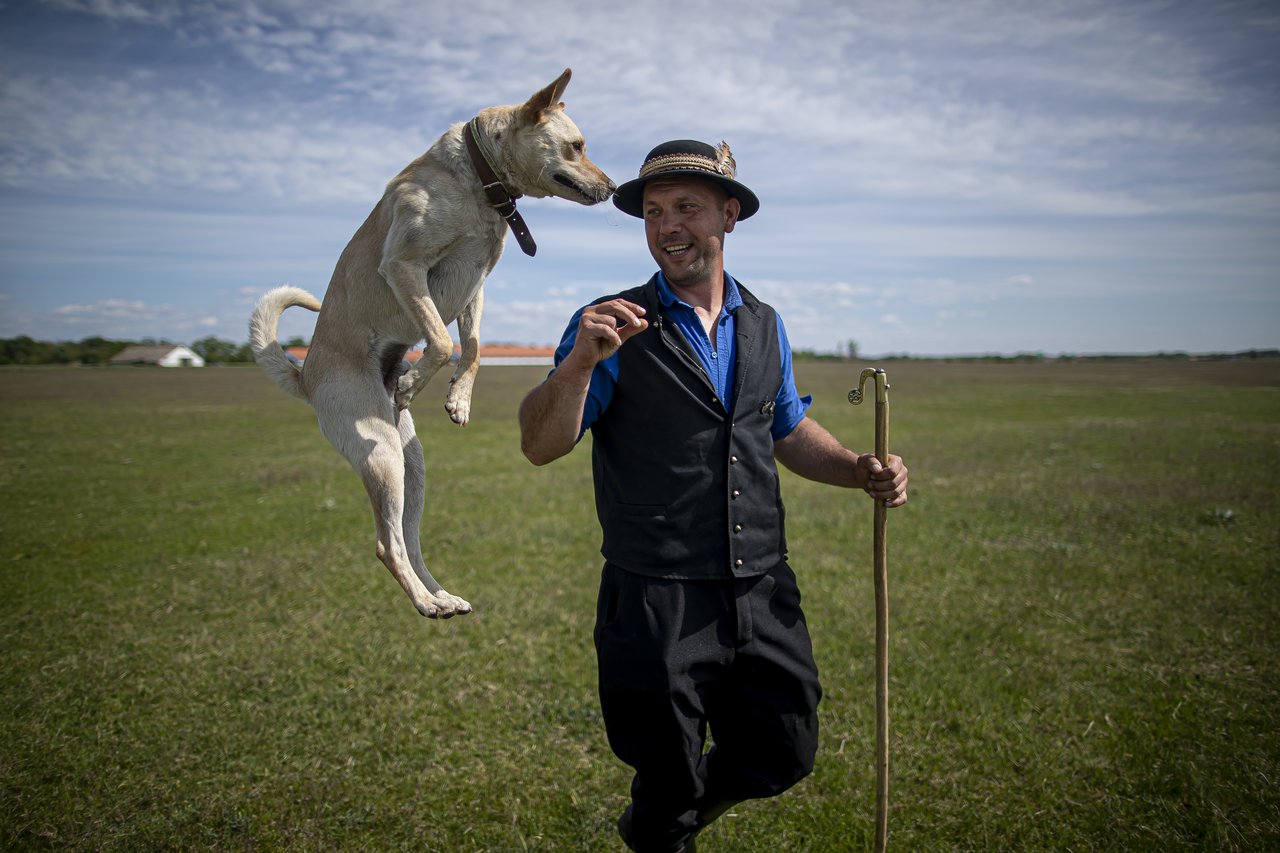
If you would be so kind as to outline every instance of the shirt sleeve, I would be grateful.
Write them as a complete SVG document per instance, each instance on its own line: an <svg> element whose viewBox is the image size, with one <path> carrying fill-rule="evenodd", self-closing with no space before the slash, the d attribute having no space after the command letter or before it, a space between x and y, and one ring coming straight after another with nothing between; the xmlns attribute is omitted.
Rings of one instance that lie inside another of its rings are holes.
<svg viewBox="0 0 1280 853"><path fill-rule="evenodd" d="M791 433L805 416L806 411L812 403L812 395L800 397L796 388L794 378L792 352L781 315L777 315L777 327L783 379L775 401L774 418L771 433L775 441L782 439Z"/></svg>
<svg viewBox="0 0 1280 853"><path fill-rule="evenodd" d="M578 437L579 439L604 412L612 398L618 375L618 354L616 353L610 358L598 363L594 369L591 378ZM576 341L577 331L580 318L586 306L574 313L555 352L554 358L555 366L559 365L572 349Z"/></svg>

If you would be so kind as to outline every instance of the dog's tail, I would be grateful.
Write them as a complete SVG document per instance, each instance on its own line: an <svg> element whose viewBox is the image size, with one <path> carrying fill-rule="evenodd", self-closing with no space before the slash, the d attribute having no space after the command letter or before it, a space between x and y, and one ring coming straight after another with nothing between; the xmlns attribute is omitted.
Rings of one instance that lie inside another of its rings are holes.
<svg viewBox="0 0 1280 853"><path fill-rule="evenodd" d="M309 403L308 396L302 383L301 369L287 358L277 339L279 318L287 308L297 306L318 312L321 307L320 301L308 292L294 286L284 285L267 292L258 302L250 319L250 345L253 350L256 362L261 366L271 380L287 393Z"/></svg>

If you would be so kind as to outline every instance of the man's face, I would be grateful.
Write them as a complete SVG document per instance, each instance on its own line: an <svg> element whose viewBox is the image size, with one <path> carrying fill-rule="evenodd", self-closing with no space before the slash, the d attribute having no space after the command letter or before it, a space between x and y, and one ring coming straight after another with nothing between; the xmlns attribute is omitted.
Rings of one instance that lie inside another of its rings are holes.
<svg viewBox="0 0 1280 853"><path fill-rule="evenodd" d="M644 188L642 212L644 217L647 242L652 255L672 286L690 288L723 276L723 237L734 228L740 208L740 204L712 182L693 177L651 180Z"/></svg>

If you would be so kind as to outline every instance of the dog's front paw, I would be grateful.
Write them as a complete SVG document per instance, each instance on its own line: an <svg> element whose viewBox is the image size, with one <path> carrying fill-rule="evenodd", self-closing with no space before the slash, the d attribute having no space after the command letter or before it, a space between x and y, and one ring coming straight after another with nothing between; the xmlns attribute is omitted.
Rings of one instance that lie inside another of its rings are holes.
<svg viewBox="0 0 1280 853"><path fill-rule="evenodd" d="M466 426L469 421L470 399L457 399L454 393L451 392L446 399L445 408L451 419L455 423L461 426Z"/></svg>
<svg viewBox="0 0 1280 853"><path fill-rule="evenodd" d="M394 400L398 409L407 409L419 390L416 373L412 370L398 378L396 385L396 389L394 393Z"/></svg>
<svg viewBox="0 0 1280 853"><path fill-rule="evenodd" d="M415 606L419 613L427 618L438 619L447 619L454 616L473 612L473 608L468 602L441 589L421 602L415 601Z"/></svg>
<svg viewBox="0 0 1280 853"><path fill-rule="evenodd" d="M444 408L454 423L463 426L468 424L474 378L474 371L452 377Z"/></svg>

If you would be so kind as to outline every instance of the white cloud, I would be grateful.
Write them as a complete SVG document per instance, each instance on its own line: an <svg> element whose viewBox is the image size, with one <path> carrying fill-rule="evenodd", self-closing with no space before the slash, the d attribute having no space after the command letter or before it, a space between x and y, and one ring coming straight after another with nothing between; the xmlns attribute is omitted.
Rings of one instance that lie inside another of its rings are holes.
<svg viewBox="0 0 1280 853"><path fill-rule="evenodd" d="M369 199L371 187L379 187L429 144L401 131L302 117L297 113L272 114L226 102L222 94L160 87L140 78L88 83L31 75L7 79L0 87L4 130L0 130L0 184L29 189L51 183L100 184L131 194L176 190L243 196L289 197L298 201Z"/></svg>
<svg viewBox="0 0 1280 853"><path fill-rule="evenodd" d="M74 303L59 305L45 313L9 312L0 300L0 337L26 335L47 340L77 340L97 335L120 340L165 339L185 344L209 335L239 343L247 340L247 321L249 310L243 306L188 306L128 299L106 298L90 303ZM313 332L315 315L305 311L287 311L280 322L280 337L286 339L297 336L308 339Z"/></svg>
<svg viewBox="0 0 1280 853"><path fill-rule="evenodd" d="M164 4L154 8L148 8L130 0L46 0L47 5L69 11L85 13L109 19L152 24L163 24L173 19L173 9Z"/></svg>
<svg viewBox="0 0 1280 853"><path fill-rule="evenodd" d="M365 198L434 139L447 123L490 103L522 99L565 63L580 65L568 98L607 150L620 144L644 150L633 129L642 115L652 137L696 131L754 142L743 169L769 186L772 172L786 177L781 192L838 180L864 194L987 201L1072 215L1139 215L1163 208L1185 209L1217 200L1196 177L1222 168L1196 152L1232 140L1235 167L1252 154L1259 169L1275 151L1274 134L1251 136L1239 121L1201 122L1193 111L1222 99L1206 74L1213 58L1196 40L1173 31L1144 7L1089 5L1055 14L997 4L807 4L803 16L782 5L749 2L730 20L715 21L737 48L732 63L718 63L681 40L659 39L658 22L674 16L695 27L707 12L664 3L656 10L603 11L568 2L517 5L474 3L458 10L446 36L415 2L312 5L278 0L247 7L232 2L197 4L63 3L79 13L146 23L221 62L237 57L259 74L258 85L243 94L234 66L212 77L150 72L140 66L73 80L57 71L10 75L3 94L0 182L28 186L39 180L94 179L132 187L182 187L307 200ZM1180 175L1157 194L1124 180L1125 168ZM571 49L554 64L527 36L549 28ZM481 70L495 51L505 67L530 70L495 78ZM601 39L601 32L627 32L627 39ZM664 72L681 66L680 83Z"/></svg>
<svg viewBox="0 0 1280 853"><path fill-rule="evenodd" d="M107 298L91 304L65 304L53 308L48 318L54 328L59 329L59 338L86 336L93 334L123 338L160 337L154 329L172 330L166 334L187 335L216 323L209 323L210 316L202 309L150 303L144 301Z"/></svg>

